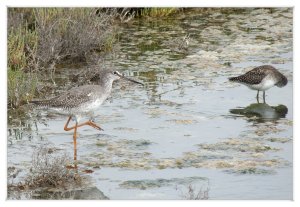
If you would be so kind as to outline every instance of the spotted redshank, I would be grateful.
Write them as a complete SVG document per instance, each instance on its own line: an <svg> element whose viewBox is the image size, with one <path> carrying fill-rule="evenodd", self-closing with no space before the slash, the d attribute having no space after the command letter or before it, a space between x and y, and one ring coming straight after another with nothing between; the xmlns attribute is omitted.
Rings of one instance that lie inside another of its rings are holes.
<svg viewBox="0 0 300 207"><path fill-rule="evenodd" d="M47 109L51 110L57 113L68 115L69 117L63 129L66 131L74 130L73 138L74 144L74 160L76 157L76 146L77 128L87 125L99 130L104 130L94 122L91 118L90 120L80 124L79 123L80 116L92 112L97 108L107 99L111 92L113 83L115 80L122 79L130 81L139 84L144 85L139 82L126 77L117 71L104 70L100 71L99 78L97 85L85 85L77 87L72 88L58 96L47 100L35 100L30 102L36 105L40 108ZM68 126L70 121L73 118L75 121L75 125L71 127Z"/></svg>
<svg viewBox="0 0 300 207"><path fill-rule="evenodd" d="M237 82L245 85L248 87L253 90L257 90L257 102L259 102L259 91L263 91L263 100L265 104L265 91L269 89L275 85L279 87L284 87L287 83L288 81L286 77L271 65L264 65L255 68L240 76L229 78L230 81Z"/></svg>

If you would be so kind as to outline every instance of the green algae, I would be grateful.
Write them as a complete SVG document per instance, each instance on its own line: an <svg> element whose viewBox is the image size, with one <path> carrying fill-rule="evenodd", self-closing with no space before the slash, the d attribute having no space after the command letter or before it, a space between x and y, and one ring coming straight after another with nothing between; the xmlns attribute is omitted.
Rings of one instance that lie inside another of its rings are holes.
<svg viewBox="0 0 300 207"><path fill-rule="evenodd" d="M149 179L141 180L131 180L125 181L118 185L121 186L119 187L130 189L136 189L145 190L151 188L159 188L174 185L187 185L194 182L207 182L208 180L207 178L203 177L187 177L183 178L179 178L165 179L161 179L147 180Z"/></svg>

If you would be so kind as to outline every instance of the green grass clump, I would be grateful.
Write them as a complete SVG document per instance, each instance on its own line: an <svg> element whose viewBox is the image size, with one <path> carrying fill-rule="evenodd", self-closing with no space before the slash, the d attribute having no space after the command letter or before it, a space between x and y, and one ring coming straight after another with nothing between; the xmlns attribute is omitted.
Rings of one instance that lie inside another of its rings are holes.
<svg viewBox="0 0 300 207"><path fill-rule="evenodd" d="M37 32L28 28L26 21L23 27L19 22L15 24L9 28L8 33L8 41L7 45L8 61L7 80L8 94L8 108L16 108L25 103L29 100L31 100L34 95L37 83L37 79L35 73L32 71L35 71L37 66L36 59L36 53L37 49L38 37Z"/></svg>
<svg viewBox="0 0 300 207"><path fill-rule="evenodd" d="M19 27L11 30L8 37L8 67L12 69L13 70L24 70L33 64L35 54L37 46L37 35L35 31L31 31L23 27Z"/></svg>
<svg viewBox="0 0 300 207"><path fill-rule="evenodd" d="M152 8L144 8L141 12L141 16L144 17L167 17L172 15L178 12L179 10L179 8L162 8L154 7Z"/></svg>
<svg viewBox="0 0 300 207"><path fill-rule="evenodd" d="M36 68L37 62L36 57L38 42L39 37L37 32L33 29L29 27L29 22L24 17L13 15L14 11L15 13L21 12L25 17L28 12L28 9L13 9L9 11L8 18L8 68L16 71L18 70L27 71L31 71Z"/></svg>
<svg viewBox="0 0 300 207"><path fill-rule="evenodd" d="M8 107L14 109L26 103L33 98L37 84L37 78L35 74L33 73L26 73L21 70L13 70L9 68L8 71L8 79L7 77L8 85Z"/></svg>

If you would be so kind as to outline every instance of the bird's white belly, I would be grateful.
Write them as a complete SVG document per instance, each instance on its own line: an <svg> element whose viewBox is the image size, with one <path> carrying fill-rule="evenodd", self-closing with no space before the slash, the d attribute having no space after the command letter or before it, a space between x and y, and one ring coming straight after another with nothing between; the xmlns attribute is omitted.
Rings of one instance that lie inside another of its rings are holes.
<svg viewBox="0 0 300 207"><path fill-rule="evenodd" d="M94 100L94 101L84 105L82 108L82 110L87 111L85 112L93 111L99 107L103 102L105 100L99 99L98 99Z"/></svg>
<svg viewBox="0 0 300 207"><path fill-rule="evenodd" d="M92 112L100 106L103 102L102 100L98 99L92 102L87 103L89 104L84 104L80 106L77 108L71 108L67 109L63 108L49 108L48 111L50 112L59 114L63 115L67 115L84 114L90 112Z"/></svg>
<svg viewBox="0 0 300 207"><path fill-rule="evenodd" d="M248 85L247 83L247 86L251 89L255 90L264 91L269 89L275 85L275 81L274 80L265 78L265 80L264 78L262 82L261 80L261 83L253 85Z"/></svg>
<svg viewBox="0 0 300 207"><path fill-rule="evenodd" d="M69 111L63 108L50 108L46 110L50 112L50 113L54 113L64 115L68 115L71 113Z"/></svg>

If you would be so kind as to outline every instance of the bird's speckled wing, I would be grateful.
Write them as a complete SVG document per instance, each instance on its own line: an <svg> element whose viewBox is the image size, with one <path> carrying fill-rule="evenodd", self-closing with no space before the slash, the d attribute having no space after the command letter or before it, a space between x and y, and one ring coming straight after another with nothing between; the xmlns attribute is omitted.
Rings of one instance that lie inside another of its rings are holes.
<svg viewBox="0 0 300 207"><path fill-rule="evenodd" d="M38 101L33 101L31 102L35 104L43 107L62 108L74 108L80 106L80 105L89 101L92 100L92 93L95 91L94 86L87 85L89 86L82 86L73 88L66 92L60 95L48 100Z"/></svg>
<svg viewBox="0 0 300 207"><path fill-rule="evenodd" d="M267 74L265 70L265 66L259 66L249 71L243 75L236 77L231 78L228 80L238 82L246 84L259 84L262 80L264 78L268 75Z"/></svg>

